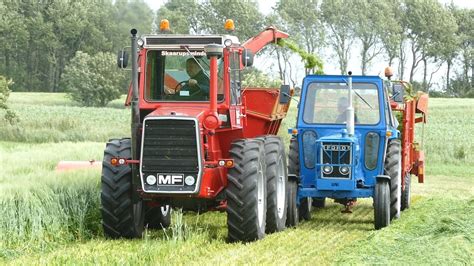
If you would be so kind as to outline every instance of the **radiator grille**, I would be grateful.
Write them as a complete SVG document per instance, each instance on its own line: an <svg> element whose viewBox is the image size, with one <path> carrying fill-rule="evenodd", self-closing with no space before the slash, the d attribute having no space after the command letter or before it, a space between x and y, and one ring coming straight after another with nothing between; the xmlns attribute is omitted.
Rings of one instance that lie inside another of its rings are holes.
<svg viewBox="0 0 474 266"><path fill-rule="evenodd" d="M156 176L170 174L180 174L184 177L189 176L193 176L196 181L199 177L199 155L197 135L197 126L195 120L165 119L146 119L144 123L143 130L144 136L142 146L141 171L143 176L141 180L145 181L146 176L151 175ZM145 190L168 191L180 191L185 192L194 190L195 184L191 186L183 184L176 186L171 185L161 186L158 184L154 186L150 186L145 183Z"/></svg>
<svg viewBox="0 0 474 266"><path fill-rule="evenodd" d="M332 172L328 174L322 172L322 178L350 178L351 174L351 171L345 175L340 172L340 167L345 166L351 168L352 154L352 148L351 143L343 142L323 142L321 146L321 158L322 166L327 165L332 165Z"/></svg>

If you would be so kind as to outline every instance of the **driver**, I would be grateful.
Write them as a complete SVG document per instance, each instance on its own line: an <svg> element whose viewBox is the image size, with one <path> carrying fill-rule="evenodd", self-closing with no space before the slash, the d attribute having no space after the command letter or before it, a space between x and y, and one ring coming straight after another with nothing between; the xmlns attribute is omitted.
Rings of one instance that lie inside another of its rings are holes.
<svg viewBox="0 0 474 266"><path fill-rule="evenodd" d="M209 94L209 91L210 83L209 79L205 74L194 58L189 58L186 62L186 71L190 78L188 81L187 86L188 86L190 91L194 91L201 90L204 94Z"/></svg>

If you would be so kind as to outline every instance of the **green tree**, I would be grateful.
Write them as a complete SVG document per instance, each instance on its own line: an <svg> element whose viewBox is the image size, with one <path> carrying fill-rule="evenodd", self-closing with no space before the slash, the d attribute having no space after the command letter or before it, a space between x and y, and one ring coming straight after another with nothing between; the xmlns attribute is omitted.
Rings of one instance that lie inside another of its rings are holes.
<svg viewBox="0 0 474 266"><path fill-rule="evenodd" d="M119 49L130 45L130 30L133 28L137 29L140 35L153 33L154 26L153 22L155 16L153 10L142 0L116 0L113 7L112 9L111 7L113 20L112 18L111 20L115 25L114 49Z"/></svg>
<svg viewBox="0 0 474 266"><path fill-rule="evenodd" d="M403 79L404 60L403 47L404 33L404 29L402 23L402 18L403 14L401 11L401 4L400 0L385 1L383 5L386 5L386 9L384 11L384 20L382 23L380 30L380 40L388 57L388 65L391 67L395 58L399 58L400 64L401 65L399 73L401 79Z"/></svg>
<svg viewBox="0 0 474 266"><path fill-rule="evenodd" d="M227 34L224 28L225 19L232 19L235 24L235 31L231 34L237 36L242 43L262 30L263 26L264 16L258 11L258 3L254 0L207 0L202 3L202 20L201 33Z"/></svg>
<svg viewBox="0 0 474 266"><path fill-rule="evenodd" d="M18 119L15 113L8 107L7 102L8 98L10 94L10 91L8 87L12 84L12 80L8 80L4 77L0 75L0 109L1 109L5 112L3 116L3 118L11 124L15 124L18 120Z"/></svg>
<svg viewBox="0 0 474 266"><path fill-rule="evenodd" d="M474 87L474 9L454 9L453 12L455 18L458 25L458 30L457 34L460 48L459 54L460 58L462 71L460 79L470 84L471 89ZM469 84L468 84L464 87L467 87Z"/></svg>
<svg viewBox="0 0 474 266"><path fill-rule="evenodd" d="M277 3L276 10L283 21L282 25L282 29L290 33L291 33L291 39L297 42L299 46L304 48L307 53L313 54L324 45L324 34L323 25L321 19L321 12L319 8L319 1L293 0L282 0ZM312 73L313 69L306 69L306 74Z"/></svg>
<svg viewBox="0 0 474 266"><path fill-rule="evenodd" d="M457 27L453 16L435 0L427 0L423 1L413 0L405 0L405 23L408 29L407 33L407 37L410 41L410 45L412 56L412 64L410 72L410 82L412 82L414 77L415 72L420 63L423 62L423 87L426 91L429 87L427 67L430 59L436 61L440 58L443 47L446 43L452 43L450 39L455 34ZM432 72L431 77L434 76Z"/></svg>
<svg viewBox="0 0 474 266"><path fill-rule="evenodd" d="M204 16L205 10L202 9L200 4L195 0L170 0L163 5L157 12L157 24L163 19L168 19L170 23L170 28L173 33L182 34L196 33L200 33L202 26L202 20Z"/></svg>
<svg viewBox="0 0 474 266"><path fill-rule="evenodd" d="M369 66L374 58L382 53L383 47L381 40L383 35L390 30L387 26L387 22L391 22L389 12L391 12L390 7L386 1L382 0L375 0L371 1L367 0L357 0L352 2L357 13L357 17L352 22L354 29L354 37L360 41L361 45L361 69L362 75L366 74Z"/></svg>
<svg viewBox="0 0 474 266"><path fill-rule="evenodd" d="M84 52L78 51L75 56L67 66L63 78L63 83L69 96L75 101L85 106L105 106L111 101L120 97L121 93L120 84L123 84L124 74L116 68L115 61L115 55L108 53L104 53L100 52L92 56Z"/></svg>
<svg viewBox="0 0 474 266"><path fill-rule="evenodd" d="M350 49L354 40L354 32L353 23L356 19L355 14L356 11L353 5L353 1L333 0L323 0L321 6L322 15L328 32L327 36L329 45L334 51L338 59L339 67L341 74L346 74L350 55Z"/></svg>

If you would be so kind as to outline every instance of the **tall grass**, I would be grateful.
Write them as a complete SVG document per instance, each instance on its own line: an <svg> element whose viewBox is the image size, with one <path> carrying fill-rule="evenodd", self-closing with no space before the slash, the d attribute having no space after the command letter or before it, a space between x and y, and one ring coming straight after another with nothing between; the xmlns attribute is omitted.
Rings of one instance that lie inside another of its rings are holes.
<svg viewBox="0 0 474 266"><path fill-rule="evenodd" d="M99 197L97 171L87 172L70 173L66 180L61 180L59 174L55 183L48 182L34 186L25 186L23 190L16 187L9 189L3 189L0 199L0 246L0 257L9 257L18 255L23 252L40 251L46 251L60 244L89 239L100 234Z"/></svg>

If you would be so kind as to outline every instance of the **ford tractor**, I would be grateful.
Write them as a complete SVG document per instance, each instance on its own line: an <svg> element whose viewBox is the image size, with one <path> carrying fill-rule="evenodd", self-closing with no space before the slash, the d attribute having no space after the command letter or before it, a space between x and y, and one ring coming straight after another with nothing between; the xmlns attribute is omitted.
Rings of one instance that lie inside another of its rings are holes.
<svg viewBox="0 0 474 266"><path fill-rule="evenodd" d="M132 80L126 104L131 106L131 137L110 140L106 145L101 178L101 213L105 236L111 238L141 238L144 228L164 228L170 225L170 210L176 208L200 213L214 210L227 212L228 237L230 241L251 241L263 238L266 233L272 233L285 229L287 205L287 171L285 150L281 139L276 135L282 119L286 116L292 91L288 85L277 88L245 88L242 83L242 70L252 65L254 56L259 50L281 38L288 38L287 34L271 27L242 43L233 35L179 35L169 33L169 22L164 19L160 25L163 34L137 36L137 30L131 29L131 70ZM123 68L128 64L128 53L121 51L118 57L118 65ZM233 27L233 22L229 20L225 25L230 31Z"/></svg>
<svg viewBox="0 0 474 266"><path fill-rule="evenodd" d="M324 207L326 198L331 198L345 206L343 212L351 212L351 208L358 198L373 198L375 230L386 227L393 218L399 217L400 211L409 207L411 174L418 176L418 182L424 182L424 155L414 138L415 123L426 122L428 96L424 93L411 98L409 93L411 87L407 82L384 80L377 76L352 76L350 71L348 75L341 76L331 75L310 75L304 78L299 106L296 128L289 130L291 137L288 166L289 176L289 194L297 196L290 199L288 207L288 224L295 225L299 220L310 219L311 207ZM397 121L397 116L401 117L401 123Z"/></svg>

